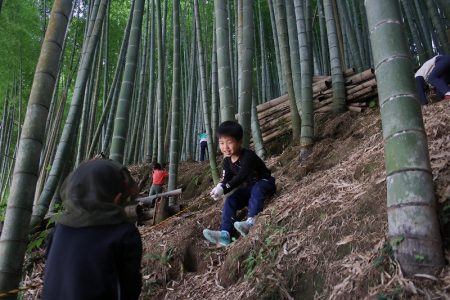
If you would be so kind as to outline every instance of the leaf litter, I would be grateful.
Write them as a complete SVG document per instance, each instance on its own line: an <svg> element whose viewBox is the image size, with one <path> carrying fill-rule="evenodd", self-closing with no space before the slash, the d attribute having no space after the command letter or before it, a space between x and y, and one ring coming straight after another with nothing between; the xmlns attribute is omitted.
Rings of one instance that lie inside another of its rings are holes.
<svg viewBox="0 0 450 300"><path fill-rule="evenodd" d="M447 264L438 277L420 274L408 279L403 275L386 242L387 224L385 176L380 115L377 110L369 110L362 113L348 112L337 116L321 115L316 117L316 143L308 159L300 163L297 158L300 148L291 145L281 153L265 160L276 176L278 191L267 204L248 236L243 239L234 234L235 242L223 249L207 243L202 236L202 228L219 228L222 203L207 199L211 185L207 163L183 162L180 166L181 183L190 190L189 197L182 197L181 202L187 206L200 200L203 204L188 213L172 219L156 229L145 227L139 228L143 237L144 253L142 266L143 282L142 299L384 299L450 299L450 268ZM428 140L436 198L439 205L446 259L450 261L450 168L450 102L441 102L423 108L424 119ZM25 267L26 273L23 284L41 283L44 266L43 250L27 254ZM41 287L23 292L23 299L39 299ZM130 166L131 173L139 179L146 166ZM245 218L245 211L239 215Z"/></svg>

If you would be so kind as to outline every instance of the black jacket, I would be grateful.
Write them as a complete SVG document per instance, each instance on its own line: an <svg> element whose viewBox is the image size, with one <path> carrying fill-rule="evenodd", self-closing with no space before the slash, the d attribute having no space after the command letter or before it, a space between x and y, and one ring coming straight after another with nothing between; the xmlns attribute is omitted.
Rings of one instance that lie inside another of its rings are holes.
<svg viewBox="0 0 450 300"><path fill-rule="evenodd" d="M266 166L264 162L258 157L254 151L242 147L238 160L233 163L230 157L225 157L223 161L223 174L222 185L225 194L238 186L243 183L252 184L262 179L267 179L271 177L271 172Z"/></svg>
<svg viewBox="0 0 450 300"><path fill-rule="evenodd" d="M114 225L105 225L75 228L59 224L55 228L48 245L46 266L44 277L43 300L99 300L103 299L108 300L118 299L129 300L138 299L141 289L142 281L140 271L140 267L142 252L142 244L140 235L134 224L123 223Z"/></svg>

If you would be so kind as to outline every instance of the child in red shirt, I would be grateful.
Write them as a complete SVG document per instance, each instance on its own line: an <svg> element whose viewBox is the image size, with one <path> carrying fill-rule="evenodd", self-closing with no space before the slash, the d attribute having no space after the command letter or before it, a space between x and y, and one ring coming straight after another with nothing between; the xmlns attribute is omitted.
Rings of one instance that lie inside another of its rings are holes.
<svg viewBox="0 0 450 300"><path fill-rule="evenodd" d="M162 186L164 185L165 181L165 180L168 176L169 175L167 171L163 170L160 164L158 163L154 163L152 175L152 185L150 189L150 194L148 195L153 195L157 194L162 193Z"/></svg>

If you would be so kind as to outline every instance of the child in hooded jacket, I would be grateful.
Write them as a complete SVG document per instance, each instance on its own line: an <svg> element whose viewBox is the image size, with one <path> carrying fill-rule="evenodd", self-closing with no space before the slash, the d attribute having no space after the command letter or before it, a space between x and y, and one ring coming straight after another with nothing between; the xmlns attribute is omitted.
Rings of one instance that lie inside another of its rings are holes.
<svg viewBox="0 0 450 300"><path fill-rule="evenodd" d="M100 159L84 162L65 179L62 189L62 197L65 210L58 219L47 247L42 300L85 300L112 299L129 300L138 299L141 291L142 280L140 270L142 251L142 244L140 235L135 225L130 223L122 206L128 197L137 195L137 187L126 168L112 161Z"/></svg>

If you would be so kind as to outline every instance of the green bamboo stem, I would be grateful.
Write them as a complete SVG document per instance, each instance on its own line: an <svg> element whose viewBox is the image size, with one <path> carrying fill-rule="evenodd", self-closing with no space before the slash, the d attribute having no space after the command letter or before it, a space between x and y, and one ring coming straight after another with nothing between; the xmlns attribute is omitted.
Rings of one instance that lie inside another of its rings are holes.
<svg viewBox="0 0 450 300"><path fill-rule="evenodd" d="M82 48L83 50L76 80L71 104L64 128L59 142L48 179L45 185L38 202L34 207L31 222L32 227L38 225L42 220L47 210L57 185L68 154L70 150L69 146L71 141L74 137L78 127L84 94L92 63L96 47L98 43L100 33L106 8L107 0L100 0L98 11L92 31L87 35Z"/></svg>
<svg viewBox="0 0 450 300"><path fill-rule="evenodd" d="M18 287L22 276L22 267L27 244L31 211L39 164L39 158L42 148L46 121L48 113L49 102L53 91L59 66L60 56L70 13L72 8L72 2L56 0L53 6L46 34L43 43L31 90L29 101L20 140L6 212L4 226L0 240L0 292L6 292ZM15 295L3 299L16 299Z"/></svg>
<svg viewBox="0 0 450 300"><path fill-rule="evenodd" d="M114 123L114 127L111 148L110 158L116 162L123 163L126 140L128 127L130 104L133 92L134 85L134 81L136 74L137 57L139 52L139 47L141 34L141 30L144 8L144 4L145 0L135 0L133 11L133 16L131 25L130 34L127 50L125 66L119 97L116 115Z"/></svg>
<svg viewBox="0 0 450 300"><path fill-rule="evenodd" d="M294 6L294 1L286 1L285 4L286 8L286 12L289 43L290 62L291 62L292 77L296 104L298 109L301 110L302 93L301 86L301 69L300 64L299 41L298 37L299 33L298 29L296 25L296 14ZM301 30L305 30L303 27Z"/></svg>
<svg viewBox="0 0 450 300"><path fill-rule="evenodd" d="M450 53L450 46L446 33L445 26L444 26L442 21L439 17L435 4L432 0L426 0L424 1L428 10L428 14L430 17L434 28L438 38L439 43L443 51L443 53L447 53L446 54Z"/></svg>
<svg viewBox="0 0 450 300"><path fill-rule="evenodd" d="M240 68L240 74L241 78L239 88L239 115L238 120L242 127L244 132L243 139L243 146L248 147L250 143L251 127L251 117L252 95L253 67L254 45L254 33L253 10L253 1L243 1L242 6L242 39L239 44L240 50L240 58L239 62Z"/></svg>
<svg viewBox="0 0 450 300"><path fill-rule="evenodd" d="M220 102L220 112L222 121L230 120L234 120L235 107L234 106L233 99L231 70L230 53L231 52L229 40L229 24L227 18L228 14L227 5L228 1L220 0L215 0L214 3L215 24L217 55L218 83Z"/></svg>
<svg viewBox="0 0 450 300"><path fill-rule="evenodd" d="M312 87L312 75L313 77L310 61L310 52L312 52L311 45L308 40L306 29L309 27L305 24L308 20L303 16L310 14L304 11L303 1L299 0L294 0L295 6L296 24L298 31L300 46L301 80L301 89L302 93L301 106L301 119L302 117L300 144L303 148L309 148L313 145L314 125L313 94ZM305 6L310 9L311 9L311 6Z"/></svg>
<svg viewBox="0 0 450 300"><path fill-rule="evenodd" d="M375 65L375 72L377 81L385 151L385 157L389 235L396 258L399 262L405 275L411 276L418 273L436 275L444 264L441 240L435 206L432 175L425 131L419 102L417 98L410 57L401 19L399 3L395 1L385 0L365 0Z"/></svg>
<svg viewBox="0 0 450 300"><path fill-rule="evenodd" d="M286 94L286 88L284 74L283 66L280 52L281 53L278 36L279 35L277 25L276 13L274 7L273 0L267 0L269 5L269 10L271 22L272 26L271 25L272 33L272 39L274 43L274 46L276 62L275 67L277 72L278 78L279 94Z"/></svg>
<svg viewBox="0 0 450 300"><path fill-rule="evenodd" d="M295 100L295 94L293 84L291 69L289 50L289 44L287 35L286 12L284 2L283 0L276 0L275 3L276 21L278 33L278 37L280 46L280 51L281 61L283 65L283 76L286 83L287 88L291 114L291 120L293 136L292 137L295 144L300 138L300 131L301 121L297 106Z"/></svg>
<svg viewBox="0 0 450 300"><path fill-rule="evenodd" d="M209 159L211 170L211 175L214 182L216 184L218 183L219 179L215 152L210 121L208 100L207 95L206 80L206 76L205 63L202 43L201 38L201 27L199 14L198 9L198 0L194 0L194 11L195 19L196 35L198 54L199 67L200 75L201 95L203 106L203 111L204 121L206 132L208 136L208 149Z"/></svg>
<svg viewBox="0 0 450 300"><path fill-rule="evenodd" d="M342 67L341 63L341 57L336 28L337 27L334 18L332 0L323 0L327 28L329 49L330 53L330 61L332 81L333 97L333 110L336 112L341 112L346 110L345 90L345 86Z"/></svg>
<svg viewBox="0 0 450 300"><path fill-rule="evenodd" d="M169 161L169 170L168 191L175 190L177 186L178 169L178 165L180 145L180 121L181 91L181 63L180 59L181 53L180 30L180 15L179 11L180 5L179 1L175 0L173 2L173 64L172 87L172 118L170 142ZM176 198L172 197L169 200L169 205L172 206L176 205Z"/></svg>
<svg viewBox="0 0 450 300"><path fill-rule="evenodd" d="M165 93L164 66L164 47L163 30L161 20L161 6L159 0L155 0L156 2L155 8L156 10L157 39L158 59L157 99L157 118L156 116L157 124L157 161L163 162L165 157L164 150L164 127L165 105L164 97Z"/></svg>

